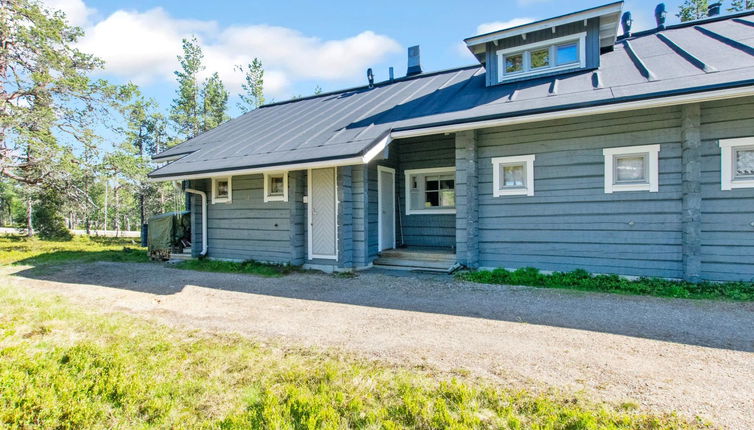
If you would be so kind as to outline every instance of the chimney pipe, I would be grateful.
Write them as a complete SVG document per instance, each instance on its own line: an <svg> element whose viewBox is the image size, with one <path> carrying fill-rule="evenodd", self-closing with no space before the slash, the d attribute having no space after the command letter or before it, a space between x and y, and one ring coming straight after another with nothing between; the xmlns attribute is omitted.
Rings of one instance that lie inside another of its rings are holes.
<svg viewBox="0 0 754 430"><path fill-rule="evenodd" d="M408 64L406 76L410 76L416 75L422 73L421 65L420 60L420 46L416 45L408 48Z"/></svg>
<svg viewBox="0 0 754 430"><path fill-rule="evenodd" d="M623 32L623 37L627 38L631 36L631 29L633 22L632 15L630 11L626 11L622 16L621 21L622 26L624 33Z"/></svg>
<svg viewBox="0 0 754 430"><path fill-rule="evenodd" d="M373 68L368 68L367 72L368 84L369 88L373 88L374 86L374 75L372 69Z"/></svg>
<svg viewBox="0 0 754 430"><path fill-rule="evenodd" d="M720 9L723 3L719 2L715 2L708 5L707 17L711 17L716 16L720 14Z"/></svg>
<svg viewBox="0 0 754 430"><path fill-rule="evenodd" d="M391 65L391 67L389 67L389 80L392 81L394 80L394 69Z"/></svg>
<svg viewBox="0 0 754 430"><path fill-rule="evenodd" d="M665 30L666 27L665 24L667 13L666 7L664 3L661 3L656 6L655 11L655 17L657 25L657 30Z"/></svg>

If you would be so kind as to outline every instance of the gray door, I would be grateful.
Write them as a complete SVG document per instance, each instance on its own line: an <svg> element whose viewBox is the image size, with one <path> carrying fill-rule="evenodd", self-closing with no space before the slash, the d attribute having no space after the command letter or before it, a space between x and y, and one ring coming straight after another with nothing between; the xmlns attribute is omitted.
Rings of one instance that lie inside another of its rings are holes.
<svg viewBox="0 0 754 430"><path fill-rule="evenodd" d="M395 175L394 171L384 168L380 168L378 180L379 196L379 228L380 232L379 251L396 247L395 246Z"/></svg>
<svg viewBox="0 0 754 430"><path fill-rule="evenodd" d="M337 242L336 238L337 232L336 173L335 168L324 168L322 169L312 169L310 173L309 186L310 258L337 258Z"/></svg>

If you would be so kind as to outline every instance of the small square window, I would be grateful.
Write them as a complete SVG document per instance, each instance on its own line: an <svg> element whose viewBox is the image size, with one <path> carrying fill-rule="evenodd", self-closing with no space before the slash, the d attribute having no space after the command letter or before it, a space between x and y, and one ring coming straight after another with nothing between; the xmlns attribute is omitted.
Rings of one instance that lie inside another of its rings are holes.
<svg viewBox="0 0 754 430"><path fill-rule="evenodd" d="M605 193L610 193L622 191L642 191L657 192L659 188L659 157L660 145L647 145L643 146L612 148L607 148L603 150L605 169L604 181Z"/></svg>
<svg viewBox="0 0 754 430"><path fill-rule="evenodd" d="M532 51L530 53L531 68L536 69L550 66L550 48L546 48Z"/></svg>
<svg viewBox="0 0 754 430"><path fill-rule="evenodd" d="M507 74L512 73L523 72L523 52L518 54L505 56L505 73Z"/></svg>
<svg viewBox="0 0 754 430"><path fill-rule="evenodd" d="M754 148L743 148L735 150L735 179L754 179Z"/></svg>
<svg viewBox="0 0 754 430"><path fill-rule="evenodd" d="M230 203L232 199L232 183L230 177L223 178L212 178L212 203Z"/></svg>
<svg viewBox="0 0 754 430"><path fill-rule="evenodd" d="M493 197L520 195L526 195L530 196L534 195L534 177L533 164L535 159L535 155L527 155L523 156L501 157L491 159L493 166Z"/></svg>
<svg viewBox="0 0 754 430"><path fill-rule="evenodd" d="M264 173L264 202L277 201L287 201L287 172L280 172L276 173Z"/></svg>
<svg viewBox="0 0 754 430"><path fill-rule="evenodd" d="M721 150L721 190L731 190L737 188L754 188L754 137L745 137L747 138L724 139L719 142Z"/></svg>
<svg viewBox="0 0 754 430"><path fill-rule="evenodd" d="M502 165L503 175L502 188L519 188L525 186L525 162L520 164Z"/></svg>
<svg viewBox="0 0 754 430"><path fill-rule="evenodd" d="M614 184L648 183L647 172L647 164L648 154L616 155L614 161Z"/></svg>
<svg viewBox="0 0 754 430"><path fill-rule="evenodd" d="M574 63L579 61L578 43L571 43L569 44L560 45L556 47L556 57L557 65L562 65Z"/></svg>

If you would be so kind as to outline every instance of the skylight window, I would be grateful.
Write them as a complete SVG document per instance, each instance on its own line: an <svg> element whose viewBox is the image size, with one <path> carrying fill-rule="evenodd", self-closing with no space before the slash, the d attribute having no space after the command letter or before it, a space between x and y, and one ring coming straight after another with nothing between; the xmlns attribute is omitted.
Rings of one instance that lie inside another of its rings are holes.
<svg viewBox="0 0 754 430"><path fill-rule="evenodd" d="M586 32L574 35L567 36L513 48L498 51L498 66L501 71L499 79L502 82L506 80L518 78L522 76L532 76L560 70L568 70L585 67L585 46Z"/></svg>

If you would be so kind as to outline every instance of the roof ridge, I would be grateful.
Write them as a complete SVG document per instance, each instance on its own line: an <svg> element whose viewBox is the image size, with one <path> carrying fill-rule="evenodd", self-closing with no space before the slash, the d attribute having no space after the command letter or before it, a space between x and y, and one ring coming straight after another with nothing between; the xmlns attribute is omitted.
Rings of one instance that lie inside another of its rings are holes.
<svg viewBox="0 0 754 430"><path fill-rule="evenodd" d="M733 19L754 14L754 9L753 9L728 14L724 14L687 21L665 26L665 27L661 29L657 27L632 33L628 38L623 35L619 35L616 42L616 46L621 40L629 40L659 33L663 31L671 30L695 26L715 22Z"/></svg>

